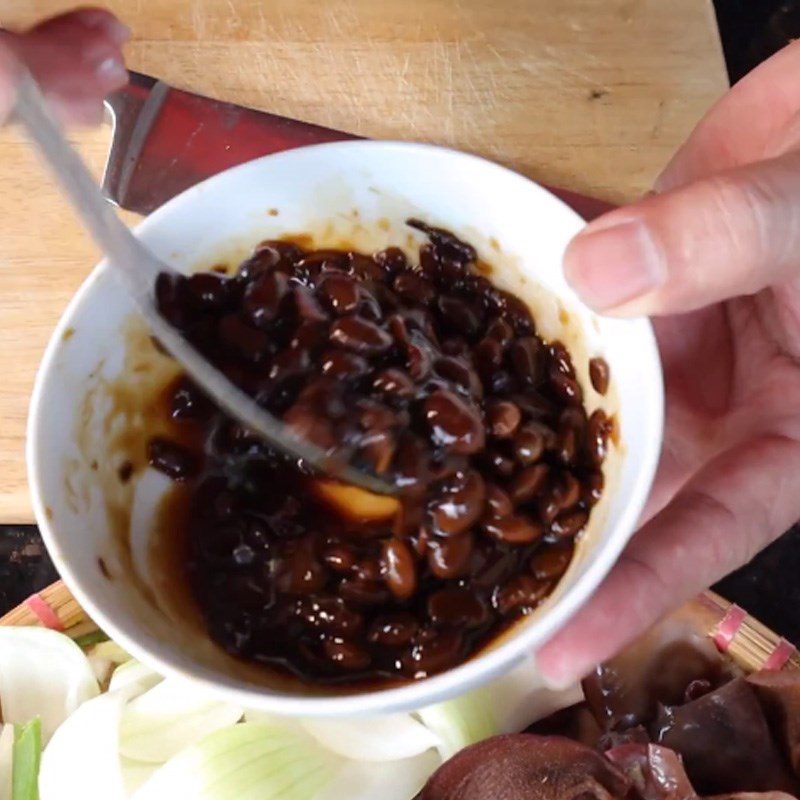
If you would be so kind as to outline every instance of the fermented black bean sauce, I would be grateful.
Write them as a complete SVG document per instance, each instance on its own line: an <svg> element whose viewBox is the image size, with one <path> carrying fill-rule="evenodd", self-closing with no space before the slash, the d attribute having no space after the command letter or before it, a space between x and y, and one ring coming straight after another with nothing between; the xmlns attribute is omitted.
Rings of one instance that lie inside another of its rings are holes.
<svg viewBox="0 0 800 800"><path fill-rule="evenodd" d="M182 539L186 577L213 639L231 654L319 683L359 684L422 678L459 664L547 596L569 565L575 540L603 489L601 471L612 423L601 410L587 417L570 355L560 343L541 340L526 304L497 288L479 271L474 248L446 231L410 219L409 224L428 235L415 266L395 247L371 255L335 250L308 251L289 241L262 242L232 277L207 272L180 279L162 275L156 285L159 311L223 372L271 412L321 447L332 448L406 488L405 502L348 495L272 449L221 413L184 376L169 389L167 404L175 435L149 442L150 464L190 488Z"/></svg>

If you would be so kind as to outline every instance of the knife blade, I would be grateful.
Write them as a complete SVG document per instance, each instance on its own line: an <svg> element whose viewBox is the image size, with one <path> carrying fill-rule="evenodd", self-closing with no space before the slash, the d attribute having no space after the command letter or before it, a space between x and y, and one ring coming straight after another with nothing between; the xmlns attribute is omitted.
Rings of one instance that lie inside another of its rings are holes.
<svg viewBox="0 0 800 800"><path fill-rule="evenodd" d="M189 187L228 168L262 156L306 145L363 138L352 134L214 99L175 88L151 76L131 71L129 84L109 97L106 103L113 125L112 141L103 180L103 190L106 197L120 207L146 215ZM609 203L561 188L546 187L588 221L612 208Z"/></svg>

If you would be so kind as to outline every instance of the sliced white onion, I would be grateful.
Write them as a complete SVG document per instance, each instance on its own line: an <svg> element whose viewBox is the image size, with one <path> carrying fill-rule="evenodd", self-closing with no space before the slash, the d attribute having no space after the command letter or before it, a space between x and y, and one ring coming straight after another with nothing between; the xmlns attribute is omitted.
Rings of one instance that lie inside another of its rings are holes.
<svg viewBox="0 0 800 800"><path fill-rule="evenodd" d="M109 683L109 691L116 691L131 688L130 696L134 697L152 688L163 680L162 676L138 661L131 660L115 668Z"/></svg>
<svg viewBox="0 0 800 800"><path fill-rule="evenodd" d="M184 750L156 772L133 796L133 800L249 800L312 800L341 767L342 760L323 748L308 735L279 726L253 722L247 722L215 731L200 742Z"/></svg>
<svg viewBox="0 0 800 800"><path fill-rule="evenodd" d="M38 716L42 724L42 741L46 744L60 724L85 701L96 696L100 691L88 660L78 646L70 639L62 634L44 628L0 626L0 706L3 710L3 718L6 723L25 723Z"/></svg>
<svg viewBox="0 0 800 800"><path fill-rule="evenodd" d="M160 768L161 764L144 763L121 757L120 762L121 773L126 797L130 797Z"/></svg>
<svg viewBox="0 0 800 800"><path fill-rule="evenodd" d="M14 735L14 724L8 724L4 725L0 724L0 800L12 800L12 767Z"/></svg>
<svg viewBox="0 0 800 800"><path fill-rule="evenodd" d="M491 696L485 688L481 688L447 701L423 708L417 712L419 718L437 737L440 756L444 761L465 747L496 734L498 730L492 707Z"/></svg>
<svg viewBox="0 0 800 800"><path fill-rule="evenodd" d="M243 710L239 707L215 700L189 682L177 679L167 678L131 701L124 710L120 726L119 747L121 755L138 761L152 763L163 763L218 729L232 725L242 718Z"/></svg>
<svg viewBox="0 0 800 800"><path fill-rule="evenodd" d="M313 800L382 800L412 800L441 763L441 759L433 749L412 758L386 762L347 761L325 787L315 796Z"/></svg>
<svg viewBox="0 0 800 800"><path fill-rule="evenodd" d="M63 800L67 798L80 798L84 800L127 800L128 797L122 775L118 747L119 741L118 730L123 707L127 701L130 689L101 695L83 704L58 728L42 755L39 777L40 800Z"/></svg>
<svg viewBox="0 0 800 800"><path fill-rule="evenodd" d="M323 746L343 757L359 761L390 761L409 758L439 746L440 742L436 734L409 714L400 713L369 718L349 720L308 719L301 721L301 725Z"/></svg>
<svg viewBox="0 0 800 800"><path fill-rule="evenodd" d="M131 656L121 646L110 640L96 644L89 650L89 657L97 657L111 662L117 666L126 663L131 660Z"/></svg>
<svg viewBox="0 0 800 800"><path fill-rule="evenodd" d="M579 683L564 690L553 690L546 688L539 674L533 659L529 659L483 689L491 696L491 706L498 733L513 733L520 732L533 723L548 716L554 712L572 705L583 699L583 694Z"/></svg>
<svg viewBox="0 0 800 800"><path fill-rule="evenodd" d="M448 701L430 706L418 711L416 716L440 738L439 752L444 760L448 759L462 748L497 734L520 732L534 722L577 702L583 697L578 685L562 691L547 690L539 676L533 661L529 660L488 685L472 691Z"/></svg>

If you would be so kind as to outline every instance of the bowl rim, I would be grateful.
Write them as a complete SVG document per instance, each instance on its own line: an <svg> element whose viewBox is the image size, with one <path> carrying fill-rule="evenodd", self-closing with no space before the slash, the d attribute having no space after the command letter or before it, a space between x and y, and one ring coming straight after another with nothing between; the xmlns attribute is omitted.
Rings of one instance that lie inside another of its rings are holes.
<svg viewBox="0 0 800 800"><path fill-rule="evenodd" d="M158 653L137 640L137 625L131 618L111 619L93 599L91 589L74 573L67 559L60 557L59 538L45 508L39 475L42 470L39 425L46 385L54 367L64 333L71 324L75 314L109 268L105 258L96 265L69 302L51 336L37 372L28 412L26 455L29 488L36 520L48 550L57 562L61 577L93 620L132 655L163 674L193 681L216 695L246 707L263 709L281 715L327 717L355 716L416 709L452 697L490 681L532 655L532 649L547 641L589 600L618 559L634 530L648 496L660 455L664 418L664 399L660 357L653 329L648 319L631 320L650 369L643 378L650 386L650 407L648 415L651 425L629 502L623 510L615 529L624 532L610 538L596 553L579 580L562 594L557 603L537 620L493 648L431 678L382 689L326 696L274 693L223 675L217 670L195 664L188 667L170 654ZM388 158L430 154L504 172L550 203L559 205L577 220L583 221L568 205L539 184L517 172L482 157L435 145L394 141L358 140L311 145L265 156L234 167L209 178L174 197L134 227L135 234L142 235L178 206L190 205L197 194L213 190L216 181L224 180L232 173L257 170L261 164L301 158L307 151L327 151L334 159L340 151L365 150L381 152Z"/></svg>

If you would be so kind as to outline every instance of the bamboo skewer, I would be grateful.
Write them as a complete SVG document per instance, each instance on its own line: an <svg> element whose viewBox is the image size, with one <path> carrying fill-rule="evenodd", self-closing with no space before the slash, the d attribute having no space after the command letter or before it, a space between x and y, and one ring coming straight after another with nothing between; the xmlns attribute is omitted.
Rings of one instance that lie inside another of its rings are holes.
<svg viewBox="0 0 800 800"><path fill-rule="evenodd" d="M62 581L57 581L29 598L0 618L0 625L15 626L35 626L52 628L75 636L94 631L98 629L71 594Z"/></svg>

